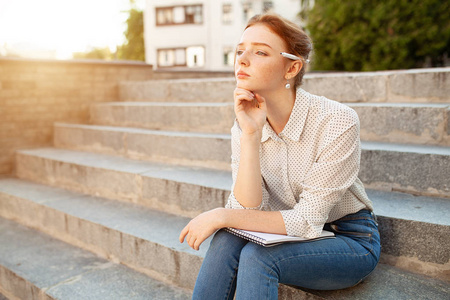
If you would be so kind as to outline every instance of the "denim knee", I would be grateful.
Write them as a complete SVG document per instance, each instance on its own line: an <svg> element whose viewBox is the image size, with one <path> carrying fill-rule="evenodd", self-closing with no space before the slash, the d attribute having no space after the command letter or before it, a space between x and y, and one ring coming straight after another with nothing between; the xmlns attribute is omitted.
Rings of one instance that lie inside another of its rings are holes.
<svg viewBox="0 0 450 300"><path fill-rule="evenodd" d="M279 271L276 266L274 258L270 254L265 247L252 243L248 243L242 250L240 259L239 268L247 269L251 269L253 273L260 271L261 272L270 273L277 277L278 277Z"/></svg>
<svg viewBox="0 0 450 300"><path fill-rule="evenodd" d="M278 291L279 275L280 273L275 264L276 261L264 247L253 243L248 243L242 250L238 269L237 282L236 299L277 299Z"/></svg>

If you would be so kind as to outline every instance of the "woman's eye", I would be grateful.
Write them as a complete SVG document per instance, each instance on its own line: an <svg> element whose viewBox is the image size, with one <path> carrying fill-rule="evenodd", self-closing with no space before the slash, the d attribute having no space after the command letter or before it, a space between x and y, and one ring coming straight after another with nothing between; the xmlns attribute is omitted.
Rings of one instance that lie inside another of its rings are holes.
<svg viewBox="0 0 450 300"><path fill-rule="evenodd" d="M261 51L257 51L256 54L266 56L267 54L265 52Z"/></svg>
<svg viewBox="0 0 450 300"><path fill-rule="evenodd" d="M237 50L236 53L238 55L240 55L244 52L241 50Z"/></svg>

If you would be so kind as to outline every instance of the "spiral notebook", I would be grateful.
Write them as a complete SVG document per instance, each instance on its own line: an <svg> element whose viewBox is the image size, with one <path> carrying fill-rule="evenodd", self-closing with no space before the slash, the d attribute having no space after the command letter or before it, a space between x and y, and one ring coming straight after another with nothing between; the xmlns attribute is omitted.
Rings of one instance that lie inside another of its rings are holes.
<svg viewBox="0 0 450 300"><path fill-rule="evenodd" d="M267 233L251 231L244 230L232 228L227 227L229 228L225 228L226 231L240 237L265 247L269 247L277 245L288 242L306 242L319 240L329 238L333 238L335 237L334 233L329 231L323 230L319 237L310 239L306 238L276 234Z"/></svg>

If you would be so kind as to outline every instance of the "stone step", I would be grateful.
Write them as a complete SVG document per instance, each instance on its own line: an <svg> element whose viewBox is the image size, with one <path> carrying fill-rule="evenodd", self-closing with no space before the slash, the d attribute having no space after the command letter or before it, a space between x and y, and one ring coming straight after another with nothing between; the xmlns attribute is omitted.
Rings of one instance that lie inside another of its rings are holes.
<svg viewBox="0 0 450 300"><path fill-rule="evenodd" d="M0 217L0 290L11 299L131 299L190 299L190 291L155 280L148 276L124 266L99 257L87 251L60 241L38 231L28 228ZM25 207L26 212L30 209Z"/></svg>
<svg viewBox="0 0 450 300"><path fill-rule="evenodd" d="M122 127L69 124L55 123L54 142L55 147L70 149L120 155L131 158L187 165L201 166L223 170L229 170L231 153L230 135L163 131ZM385 143L363 142L362 148L360 176L363 182L370 187L381 189L396 190L413 193L438 196L450 197L450 182L446 179L450 178L450 147L428 146Z"/></svg>
<svg viewBox="0 0 450 300"><path fill-rule="evenodd" d="M401 103L353 103L348 105L353 108L359 115L361 132L360 130L361 139L365 141L401 143L424 144L433 145L450 146L450 104L423 104Z"/></svg>
<svg viewBox="0 0 450 300"><path fill-rule="evenodd" d="M44 184L92 195L136 203L147 207L188 217L193 217L204 211L224 206L230 193L232 175L228 172L196 168L178 167L147 162L139 162L125 158L57 149L36 149L25 151L19 151L17 158L17 175L21 178ZM383 246L384 257L393 265L409 268L413 266L420 272L431 274L439 273L442 268L449 267L449 254L447 250L450 246L448 237L450 221L446 213L450 210L450 200L438 198L413 196L409 194L368 190L368 194L374 203L376 213L380 215L382 239L393 246Z"/></svg>
<svg viewBox="0 0 450 300"><path fill-rule="evenodd" d="M233 101L233 94L236 84L234 78L210 78L206 79L187 79L165 80L157 80L134 82L123 82L119 84L119 98L123 101L141 101L164 102L227 102Z"/></svg>
<svg viewBox="0 0 450 300"><path fill-rule="evenodd" d="M447 299L450 292L448 282L435 280L431 280L427 277L418 276L383 264L379 264L373 273L365 280L356 286L348 289L333 291L316 291L304 289L303 292L318 298L310 298L306 296L303 298L298 298L299 290L295 288L286 286L280 291L278 299L281 300L304 299L320 299L324 300L333 299L362 299L367 300L371 299L376 300L383 299L398 300L421 299L425 300L436 299Z"/></svg>
<svg viewBox="0 0 450 300"><path fill-rule="evenodd" d="M446 68L438 68L355 73L310 73L305 75L303 87L308 92L342 102L412 102L421 103L425 102L442 103L450 103L450 67ZM157 80L138 82L122 82L119 87L119 97L123 101L185 102L232 102L235 85L235 78L219 78L211 79L202 79Z"/></svg>
<svg viewBox="0 0 450 300"><path fill-rule="evenodd" d="M125 127L120 127L56 123L54 127L54 144L56 147L110 154L121 155L131 158L163 162L168 162L176 164L202 166L225 170L230 170L231 145L231 138L230 134L221 134L163 131Z"/></svg>
<svg viewBox="0 0 450 300"><path fill-rule="evenodd" d="M185 167L154 162L138 161L127 158L94 153L52 148L36 149L18 151L16 157L16 173L18 177L46 184L93 195L135 203L189 217L193 217L204 211L225 206L230 190L232 180L230 172L196 167Z"/></svg>
<svg viewBox="0 0 450 300"><path fill-rule="evenodd" d="M233 103L172 103L150 102L115 102L111 103L102 103L91 106L91 123L95 125L103 125L133 127L159 130L217 133L229 133L235 119ZM346 103L358 113L361 125L361 140L368 141L421 144L450 146L450 104L421 104L399 103Z"/></svg>
<svg viewBox="0 0 450 300"><path fill-rule="evenodd" d="M114 102L110 103L95 104L90 107L90 120L91 124L143 128L157 130L179 131L192 132L217 133L229 133L234 121L234 110L233 103L172 103L150 102Z"/></svg>
<svg viewBox="0 0 450 300"><path fill-rule="evenodd" d="M405 192L418 195L425 195L450 198L450 163L450 147L386 143L362 142L361 165L359 176L362 181L367 187L384 190Z"/></svg>
<svg viewBox="0 0 450 300"><path fill-rule="evenodd" d="M378 102L431 103L450 103L450 67L438 68L384 71L370 72L353 72L330 73L318 74L314 73L308 74L305 78L304 89L310 93L327 97L327 98L341 102Z"/></svg>
<svg viewBox="0 0 450 300"><path fill-rule="evenodd" d="M158 278L162 281L176 284L181 287L192 289L199 269L209 243L208 239L198 252L191 249L185 244L178 243L178 234L189 219L156 211L133 204L80 194L16 179L2 179L0 183L1 215L6 218L14 219L24 225L35 228L64 241L89 250L100 256L108 258ZM360 285L354 288L331 292L307 291L280 285L280 299L372 299L392 299L388 296L396 295L398 300L415 293L414 299L440 299L450 291L447 282L413 273L391 266L380 264L374 272ZM28 243L33 242L33 239L24 238ZM52 255L46 255L48 260ZM436 249L432 245L429 249ZM388 281L389 288L385 288Z"/></svg>

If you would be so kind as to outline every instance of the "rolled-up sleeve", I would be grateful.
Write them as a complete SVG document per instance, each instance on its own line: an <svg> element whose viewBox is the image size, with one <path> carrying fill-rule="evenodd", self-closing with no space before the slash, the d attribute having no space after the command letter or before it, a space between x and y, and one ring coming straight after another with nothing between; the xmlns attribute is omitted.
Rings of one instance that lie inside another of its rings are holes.
<svg viewBox="0 0 450 300"><path fill-rule="evenodd" d="M303 182L303 190L299 196L298 202L293 209L281 211L286 229L288 235L312 238L319 236L332 208L340 201L347 190L356 180L359 170L360 153L359 124L358 118L355 112L353 116L354 122L345 124L339 123L341 118L337 118L335 122L330 122L324 130L325 133L318 148L318 153L315 160L307 173Z"/></svg>

